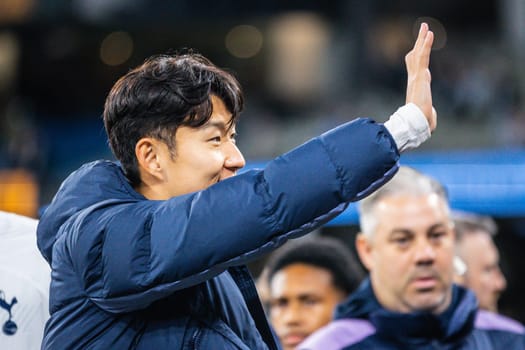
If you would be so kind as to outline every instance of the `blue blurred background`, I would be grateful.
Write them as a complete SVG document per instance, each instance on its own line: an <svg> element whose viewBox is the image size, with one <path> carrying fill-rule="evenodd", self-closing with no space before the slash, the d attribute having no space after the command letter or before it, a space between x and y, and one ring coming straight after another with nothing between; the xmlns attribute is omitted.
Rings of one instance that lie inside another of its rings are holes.
<svg viewBox="0 0 525 350"><path fill-rule="evenodd" d="M521 260L525 237L525 57L525 0L401 1L358 0L302 1L79 0L0 0L0 208L36 217L39 208L49 202L63 179L84 162L100 158L111 158L101 118L105 96L116 79L150 55L194 47L218 65L232 70L244 86L247 104L239 125L239 144L251 167L263 165L265 161L340 123L362 116L370 116L382 123L404 101L405 77L404 56L411 46L420 22L427 21L436 35L431 62L435 106L439 113L438 128L430 141L417 150L404 155L402 161L436 177L447 185L453 207L494 216L500 228L496 242L502 251L503 269L509 279L509 290L502 299L502 311L525 322L525 282L521 282L525 267ZM355 207L351 208L324 228L322 234L340 236L350 247L357 229Z"/></svg>

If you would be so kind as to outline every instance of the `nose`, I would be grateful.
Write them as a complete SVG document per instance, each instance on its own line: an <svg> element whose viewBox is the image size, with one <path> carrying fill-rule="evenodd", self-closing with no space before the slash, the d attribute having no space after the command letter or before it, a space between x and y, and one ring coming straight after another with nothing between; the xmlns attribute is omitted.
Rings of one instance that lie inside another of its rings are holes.
<svg viewBox="0 0 525 350"><path fill-rule="evenodd" d="M495 282L496 288L498 292L502 292L506 289L507 285L507 282L505 277L499 268L498 268L495 275Z"/></svg>
<svg viewBox="0 0 525 350"><path fill-rule="evenodd" d="M295 325L299 324L301 319L300 314L300 308L298 304L296 303L290 303L286 309L284 311L282 315L282 320L283 324L290 326L291 325Z"/></svg>
<svg viewBox="0 0 525 350"><path fill-rule="evenodd" d="M224 166L233 173L232 176L237 171L245 166L245 160L241 152L235 143L229 141L226 146L225 153L225 159Z"/></svg>
<svg viewBox="0 0 525 350"><path fill-rule="evenodd" d="M433 263L436 257L436 251L434 246L426 239L421 239L416 248L415 255L415 259L417 264L427 265Z"/></svg>

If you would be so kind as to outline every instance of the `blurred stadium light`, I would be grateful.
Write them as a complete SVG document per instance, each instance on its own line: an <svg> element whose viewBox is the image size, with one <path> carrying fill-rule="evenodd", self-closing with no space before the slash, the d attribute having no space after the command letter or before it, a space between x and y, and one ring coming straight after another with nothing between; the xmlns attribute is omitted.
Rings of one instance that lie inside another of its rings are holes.
<svg viewBox="0 0 525 350"><path fill-rule="evenodd" d="M35 217L37 213L38 203L38 192L39 190L37 182L33 174L24 169L4 169L0 171L0 210L11 212L31 217Z"/></svg>

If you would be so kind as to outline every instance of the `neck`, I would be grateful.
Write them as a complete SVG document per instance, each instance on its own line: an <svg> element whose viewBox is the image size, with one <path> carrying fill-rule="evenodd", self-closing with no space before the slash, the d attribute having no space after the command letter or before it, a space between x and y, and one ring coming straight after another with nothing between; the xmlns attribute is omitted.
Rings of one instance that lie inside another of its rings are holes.
<svg viewBox="0 0 525 350"><path fill-rule="evenodd" d="M139 184L134 187L135 191L136 191L141 194L146 198L150 200L160 200L165 199L167 198L163 198L155 186L150 185L141 181Z"/></svg>

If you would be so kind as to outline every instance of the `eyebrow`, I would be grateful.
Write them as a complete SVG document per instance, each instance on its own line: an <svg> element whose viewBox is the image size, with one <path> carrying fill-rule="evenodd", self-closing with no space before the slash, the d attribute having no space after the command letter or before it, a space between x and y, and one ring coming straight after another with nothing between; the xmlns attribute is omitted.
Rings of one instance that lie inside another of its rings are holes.
<svg viewBox="0 0 525 350"><path fill-rule="evenodd" d="M232 130L235 132L235 124L231 124L229 127L223 122L215 121L211 122L211 121L202 126L202 129L205 129L216 128L224 132Z"/></svg>
<svg viewBox="0 0 525 350"><path fill-rule="evenodd" d="M414 234L414 232L412 230L408 229L395 229L391 231L390 232L389 236L391 236L395 234Z"/></svg>
<svg viewBox="0 0 525 350"><path fill-rule="evenodd" d="M426 231L432 231L436 229L445 228L446 230L447 226L445 223L438 223L433 225Z"/></svg>
<svg viewBox="0 0 525 350"><path fill-rule="evenodd" d="M288 301L293 299L297 299L302 300L312 298L323 298L323 296L316 293L317 292L313 290L311 291L303 292L297 295L291 295L293 296L288 295L284 295L272 297L271 296L270 300L277 301Z"/></svg>
<svg viewBox="0 0 525 350"><path fill-rule="evenodd" d="M389 236L391 236L395 234L409 234L413 235L414 233L415 232L409 229L398 228L400 229L395 229L390 232ZM426 230L426 232L431 232L434 230L442 228L446 228L446 224L442 223L436 223Z"/></svg>

